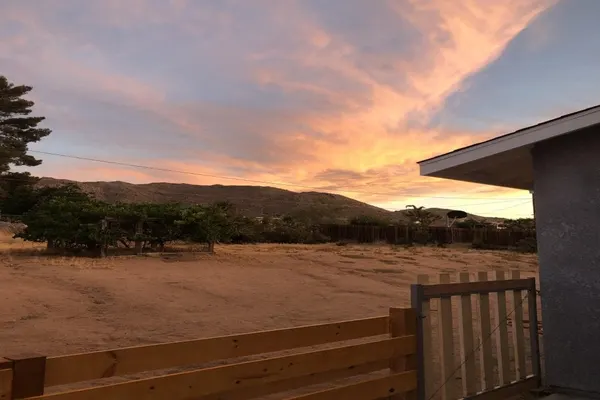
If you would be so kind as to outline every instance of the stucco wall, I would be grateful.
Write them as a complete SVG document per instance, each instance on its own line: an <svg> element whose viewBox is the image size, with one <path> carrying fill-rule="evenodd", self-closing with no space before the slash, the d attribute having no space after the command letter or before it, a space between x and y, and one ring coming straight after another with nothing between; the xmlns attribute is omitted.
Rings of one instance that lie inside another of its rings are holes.
<svg viewBox="0 0 600 400"><path fill-rule="evenodd" d="M535 204L539 252L546 373L548 385L600 393L600 128L593 131L576 133L541 143L533 149Z"/></svg>

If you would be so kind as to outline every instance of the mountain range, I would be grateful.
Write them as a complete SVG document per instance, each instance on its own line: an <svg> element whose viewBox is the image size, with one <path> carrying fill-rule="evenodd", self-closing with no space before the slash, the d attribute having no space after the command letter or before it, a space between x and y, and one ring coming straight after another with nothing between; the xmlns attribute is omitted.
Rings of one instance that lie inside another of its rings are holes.
<svg viewBox="0 0 600 400"><path fill-rule="evenodd" d="M134 184L120 181L106 182L80 182L51 178L43 178L38 182L38 186L56 186L69 183L78 185L81 189L97 199L109 202L146 202L161 203L174 202L188 204L205 204L220 201L229 201L240 214L252 217L263 216L289 215L301 217L311 217L325 222L344 223L354 217L364 215L387 220L394 223L407 221L406 210L391 211L336 194L317 192L296 192L267 186L201 185L166 183ZM446 213L451 210L440 208L430 208L429 211L441 217L434 225L444 225ZM468 213L468 217L478 220L498 221L502 218L486 218Z"/></svg>

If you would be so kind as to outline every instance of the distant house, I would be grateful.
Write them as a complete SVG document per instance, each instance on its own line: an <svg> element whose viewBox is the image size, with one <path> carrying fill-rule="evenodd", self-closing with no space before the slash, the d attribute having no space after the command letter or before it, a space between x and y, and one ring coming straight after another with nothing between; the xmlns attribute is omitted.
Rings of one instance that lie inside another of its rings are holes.
<svg viewBox="0 0 600 400"><path fill-rule="evenodd" d="M597 397L600 392L599 368L600 364L600 106L596 106L426 160L419 163L422 175L533 191L539 255L546 375L546 384L557 391Z"/></svg>

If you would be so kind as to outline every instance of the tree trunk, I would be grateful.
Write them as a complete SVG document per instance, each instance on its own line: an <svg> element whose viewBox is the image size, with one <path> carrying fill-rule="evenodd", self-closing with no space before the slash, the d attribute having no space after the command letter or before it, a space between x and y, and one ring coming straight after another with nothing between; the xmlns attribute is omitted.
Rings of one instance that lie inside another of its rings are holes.
<svg viewBox="0 0 600 400"><path fill-rule="evenodd" d="M47 242L47 248L48 250L56 248L55 247L55 245L54 240L50 239Z"/></svg>
<svg viewBox="0 0 600 400"><path fill-rule="evenodd" d="M142 254L143 244L142 240L138 238L136 238L135 243L135 251L136 255L140 255ZM136 236L142 234L143 232L143 221L141 220L136 223Z"/></svg>
<svg viewBox="0 0 600 400"><path fill-rule="evenodd" d="M214 254L215 250L214 252L215 246L215 242L208 242L208 252L212 254Z"/></svg>
<svg viewBox="0 0 600 400"><path fill-rule="evenodd" d="M107 240L107 236L106 236L108 228L108 221L105 217L101 222L102 242L101 240L100 247L100 257L104 259L107 255L108 244Z"/></svg>

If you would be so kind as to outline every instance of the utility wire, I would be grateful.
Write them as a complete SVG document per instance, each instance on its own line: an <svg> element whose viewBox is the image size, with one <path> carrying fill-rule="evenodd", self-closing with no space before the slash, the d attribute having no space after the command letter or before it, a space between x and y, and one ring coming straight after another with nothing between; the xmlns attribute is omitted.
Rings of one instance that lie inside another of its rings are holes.
<svg viewBox="0 0 600 400"><path fill-rule="evenodd" d="M262 208L271 208L275 205L284 203L300 207L305 206L309 208L314 207L318 208L321 204L306 202L302 200L284 199L273 198L268 200L273 203L270 205L266 204L267 200L255 198L237 198L230 199L224 196L223 201L230 201L240 207L250 207L254 206ZM152 189L145 185L143 194L148 194L166 197L169 202L180 202L182 201L171 200L172 196L185 196L186 203L192 202L199 197L203 197L203 194L190 192L177 191L173 191L169 189L163 190ZM468 204L446 206L443 208L454 209L458 209L484 206L495 204L504 204L508 202L521 201L518 199L499 199L494 201ZM332 204L328 205L328 209L350 210L348 209L360 209L366 213L365 207L373 205L365 203L367 205L337 204ZM0 181L9 181L22 182L27 179L19 179L0 176ZM382 210L390 212L401 212L407 209L401 209L391 210L382 208ZM491 212L495 212L499 210L492 210ZM69 193L62 196L69 196ZM378 208L382 207L372 206ZM77 195L72 196L77 197Z"/></svg>
<svg viewBox="0 0 600 400"><path fill-rule="evenodd" d="M95 158L78 156L59 153L34 150L29 150L29 152L34 153L60 157L101 163L115 165L124 166L141 169L183 174L197 176L216 178L228 180L232 180L271 186L287 186L320 191L352 193L357 194L390 196L391 195L402 195L406 197L420 198L453 199L477 199L477 197L457 197L435 196L415 196L406 192L386 193L379 193L355 190L335 189L331 189L284 182L268 181L258 180L239 177L211 174L157 167L131 163L107 160ZM483 196L478 199L486 199ZM524 200L527 198L518 198Z"/></svg>
<svg viewBox="0 0 600 400"><path fill-rule="evenodd" d="M482 339L478 346L465 356L461 363L450 375L434 392L427 400L432 400L438 392L439 393L443 389L454 376L466 363L486 342L492 338L494 333L504 324L508 322L508 318L521 306L528 297L529 293L526 293L521 300L506 316L491 332L487 337ZM537 327L530 327L530 329L537 329Z"/></svg>
<svg viewBox="0 0 600 400"><path fill-rule="evenodd" d="M156 189L152 189L147 186L154 185L152 184L129 184L135 186L144 186L143 190L147 193L151 193L165 196L178 195L193 197L203 196L201 194L190 191L174 191L170 189L166 189L160 190ZM454 205L447 208L453 208L470 207L495 204L502 204L510 202L519 201L519 202L523 199L497 199L491 198L493 201L468 204ZM22 179L6 177L0 175L0 181L6 181L23 182L28 179ZM301 204L301 202L289 199L272 199L276 202L287 202L297 204ZM264 200L254 199L244 199L237 198L240 202L251 201L260 201L262 205ZM350 208L364 208L364 206L356 205L343 205L339 207ZM170 185L181 185L177 183L164 183ZM405 209L398 209L392 211L402 211ZM192 186L205 186L203 185L189 185ZM371 206L372 204L364 203ZM57 183L61 183L59 179ZM372 206L374 207L380 208L382 207ZM357 201L359 200L349 199L352 200ZM72 182L76 184L78 182Z"/></svg>
<svg viewBox="0 0 600 400"><path fill-rule="evenodd" d="M515 204L505 207L493 210L487 211L488 213L492 213L502 211L516 207L523 205L524 205L531 202L531 200L527 200L517 204Z"/></svg>

